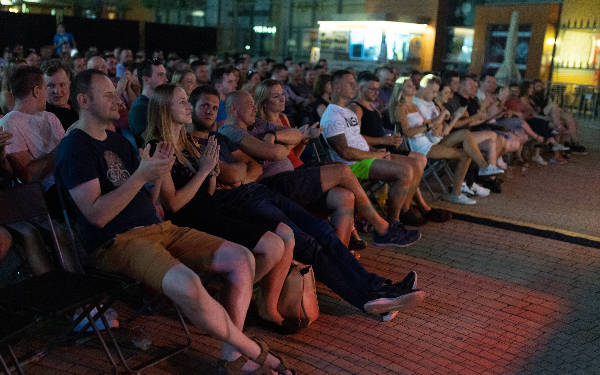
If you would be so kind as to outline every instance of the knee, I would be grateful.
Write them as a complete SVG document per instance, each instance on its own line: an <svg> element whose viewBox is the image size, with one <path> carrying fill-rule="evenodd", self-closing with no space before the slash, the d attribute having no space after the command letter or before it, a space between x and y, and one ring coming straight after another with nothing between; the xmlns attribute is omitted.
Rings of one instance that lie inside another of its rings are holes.
<svg viewBox="0 0 600 375"><path fill-rule="evenodd" d="M328 200L334 209L354 207L354 200L355 198L353 193L349 190L342 188L334 188L329 193Z"/></svg>
<svg viewBox="0 0 600 375"><path fill-rule="evenodd" d="M241 245L230 242L226 242L222 251L227 252L228 267L231 273L235 273L240 277L243 275L248 275L252 280L254 279L255 265L255 259L252 253L248 249Z"/></svg>
<svg viewBox="0 0 600 375"><path fill-rule="evenodd" d="M280 236L273 232L268 231L264 233L259 242L263 244L261 252L268 258L276 260L280 259L283 254L284 248L284 241Z"/></svg>
<svg viewBox="0 0 600 375"><path fill-rule="evenodd" d="M275 230L275 233L282 239L284 243L288 243L294 240L294 235L293 231L287 224L283 223L279 223Z"/></svg>
<svg viewBox="0 0 600 375"><path fill-rule="evenodd" d="M423 154L419 153L418 152L415 158L415 159L417 162L415 166L416 171L418 172L422 172L425 168L427 164L427 156Z"/></svg>

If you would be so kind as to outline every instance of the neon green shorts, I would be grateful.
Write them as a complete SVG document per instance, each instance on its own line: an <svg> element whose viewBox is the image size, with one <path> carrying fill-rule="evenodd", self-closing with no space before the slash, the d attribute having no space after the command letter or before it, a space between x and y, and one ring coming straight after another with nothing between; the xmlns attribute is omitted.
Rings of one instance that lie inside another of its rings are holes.
<svg viewBox="0 0 600 375"><path fill-rule="evenodd" d="M349 166L354 175L359 179L369 179L369 173L371 166L375 160L375 158L368 158L370 159L365 159L355 163Z"/></svg>

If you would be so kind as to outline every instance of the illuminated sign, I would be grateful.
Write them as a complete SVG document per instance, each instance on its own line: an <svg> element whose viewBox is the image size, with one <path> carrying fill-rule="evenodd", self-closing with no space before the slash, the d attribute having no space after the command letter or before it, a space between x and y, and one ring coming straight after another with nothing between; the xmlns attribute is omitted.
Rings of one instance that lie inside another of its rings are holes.
<svg viewBox="0 0 600 375"><path fill-rule="evenodd" d="M277 30L276 26L264 26L258 25L253 27L253 31L256 33L261 34L275 34Z"/></svg>

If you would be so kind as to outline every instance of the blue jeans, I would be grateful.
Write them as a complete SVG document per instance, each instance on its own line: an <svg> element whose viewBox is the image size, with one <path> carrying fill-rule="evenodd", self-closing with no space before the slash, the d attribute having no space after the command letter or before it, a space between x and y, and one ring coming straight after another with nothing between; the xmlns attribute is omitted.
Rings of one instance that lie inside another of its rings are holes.
<svg viewBox="0 0 600 375"><path fill-rule="evenodd" d="M362 310L364 305L369 299L369 294L380 287L385 279L373 273L368 272L355 258L338 238L335 232L328 222L316 218L295 202L279 194L272 191L265 186L253 183L231 190L218 190L213 197L219 202L221 207L233 215L245 217L249 220L261 220L271 222L282 222L288 225L294 232L295 240L294 259L306 264L312 265L317 279L322 282L345 300Z"/></svg>

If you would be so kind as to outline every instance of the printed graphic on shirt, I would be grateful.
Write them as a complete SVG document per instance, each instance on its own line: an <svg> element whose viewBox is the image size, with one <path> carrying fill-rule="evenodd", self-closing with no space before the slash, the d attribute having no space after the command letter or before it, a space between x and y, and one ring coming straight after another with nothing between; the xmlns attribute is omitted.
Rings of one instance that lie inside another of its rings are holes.
<svg viewBox="0 0 600 375"><path fill-rule="evenodd" d="M352 117L344 117L345 123L346 121L346 126L349 127L358 126L359 124L356 117L354 116L350 116Z"/></svg>
<svg viewBox="0 0 600 375"><path fill-rule="evenodd" d="M118 187L125 183L130 176L129 171L125 167L118 155L111 151L107 150L104 153L104 157L108 167L107 173L107 177L110 182L116 187Z"/></svg>

